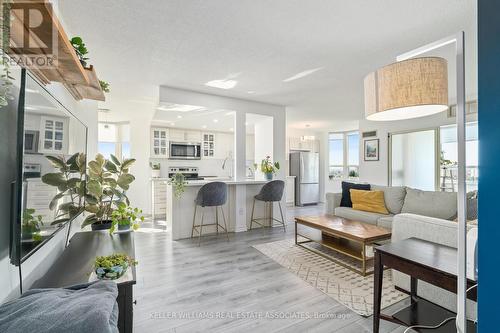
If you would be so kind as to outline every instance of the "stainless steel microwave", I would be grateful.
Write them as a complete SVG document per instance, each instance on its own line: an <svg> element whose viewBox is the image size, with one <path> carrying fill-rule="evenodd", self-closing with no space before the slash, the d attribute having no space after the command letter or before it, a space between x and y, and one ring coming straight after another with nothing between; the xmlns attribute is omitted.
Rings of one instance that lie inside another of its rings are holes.
<svg viewBox="0 0 500 333"><path fill-rule="evenodd" d="M201 159L201 143L195 142L196 143L190 142L170 142L169 151L169 159L191 159L195 160L197 159Z"/></svg>

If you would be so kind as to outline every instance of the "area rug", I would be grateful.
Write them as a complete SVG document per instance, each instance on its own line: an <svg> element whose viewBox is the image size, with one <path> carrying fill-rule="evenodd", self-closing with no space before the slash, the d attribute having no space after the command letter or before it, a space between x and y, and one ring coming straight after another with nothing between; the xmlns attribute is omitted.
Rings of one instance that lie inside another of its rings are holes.
<svg viewBox="0 0 500 333"><path fill-rule="evenodd" d="M360 315L369 316L373 314L373 274L364 277L332 261L294 244L294 239L258 244L253 247L289 270L308 283ZM390 270L384 270L383 291L381 307L385 308L402 300L409 296L398 291L394 287ZM358 262L346 256L315 245L308 245L333 256L345 264L358 268Z"/></svg>

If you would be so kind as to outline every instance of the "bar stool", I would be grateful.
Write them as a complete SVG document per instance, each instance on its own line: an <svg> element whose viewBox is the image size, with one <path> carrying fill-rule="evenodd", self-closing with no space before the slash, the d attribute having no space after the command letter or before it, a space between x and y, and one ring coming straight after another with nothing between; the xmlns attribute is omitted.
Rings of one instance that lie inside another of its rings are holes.
<svg viewBox="0 0 500 333"><path fill-rule="evenodd" d="M224 211L222 207L227 201L227 184L222 182L211 182L202 186L198 192L195 202L195 206L191 238L193 238L195 229L198 233L198 247L201 244L202 228L208 226L215 225L217 236L219 233L219 227L225 231L228 242L229 239ZM204 219L205 207L215 207L215 223L203 224ZM195 224L198 205L202 208L202 213L200 225ZM224 225L219 224L219 215L218 211L219 207L221 211Z"/></svg>
<svg viewBox="0 0 500 333"><path fill-rule="evenodd" d="M281 200L283 195L285 183L281 180L275 180L267 183L263 186L258 194L254 196L254 198L251 217L250 230L252 229L252 224L255 222L262 227L266 226L258 221L269 221L269 227L272 227L273 221L280 223L283 227L286 233L285 219L283 218L283 214L281 204ZM272 217L254 218L254 214L255 206L256 201L262 201L266 203L266 205L273 205L274 202L278 202L279 207L281 216L281 221Z"/></svg>

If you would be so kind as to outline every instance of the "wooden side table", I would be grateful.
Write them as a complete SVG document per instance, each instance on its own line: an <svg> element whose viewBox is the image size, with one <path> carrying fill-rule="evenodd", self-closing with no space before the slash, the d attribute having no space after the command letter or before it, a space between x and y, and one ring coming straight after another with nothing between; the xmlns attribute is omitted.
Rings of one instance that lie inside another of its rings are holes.
<svg viewBox="0 0 500 333"><path fill-rule="evenodd" d="M406 326L421 325L432 326L441 323L444 319L453 317L455 313L428 301L418 297L417 293L418 279L454 293L457 293L457 278L456 273L457 249L415 238L411 238L373 248L375 252L374 281L374 301L373 332L378 333L380 321L382 319ZM411 302L409 306L391 315L381 314L381 307L382 285L384 266L409 275L411 279L410 287ZM456 332L455 321L452 320L432 332ZM475 287L468 294L468 299L477 300L477 291ZM468 332L475 332L477 326L472 321L468 321ZM474 286L476 282L468 279L467 288Z"/></svg>

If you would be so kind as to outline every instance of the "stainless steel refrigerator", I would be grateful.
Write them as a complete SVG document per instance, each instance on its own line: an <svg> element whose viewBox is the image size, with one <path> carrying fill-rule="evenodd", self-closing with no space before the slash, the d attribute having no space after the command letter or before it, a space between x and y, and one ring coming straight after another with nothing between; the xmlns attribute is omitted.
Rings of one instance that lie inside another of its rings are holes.
<svg viewBox="0 0 500 333"><path fill-rule="evenodd" d="M317 204L319 201L319 154L311 152L292 152L290 155L290 175L295 177L295 204L298 206Z"/></svg>

